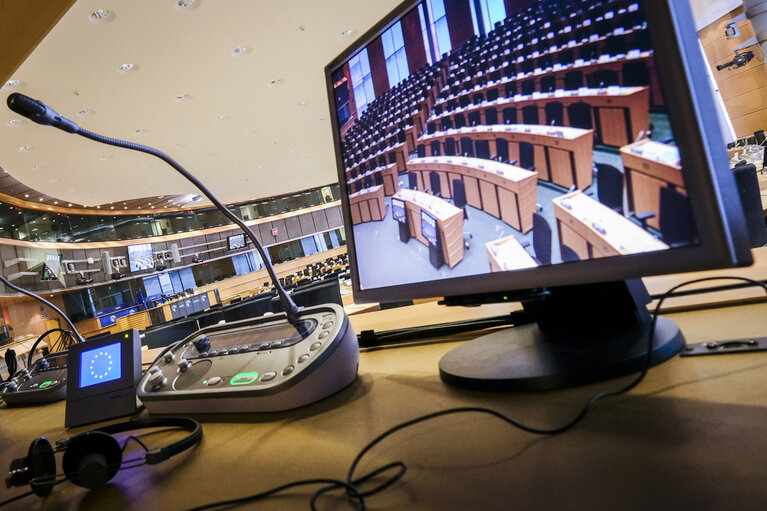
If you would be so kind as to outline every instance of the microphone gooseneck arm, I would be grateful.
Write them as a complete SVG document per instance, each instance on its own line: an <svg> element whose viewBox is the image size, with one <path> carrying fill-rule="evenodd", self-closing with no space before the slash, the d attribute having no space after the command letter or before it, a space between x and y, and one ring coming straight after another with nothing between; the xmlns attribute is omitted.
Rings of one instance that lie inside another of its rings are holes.
<svg viewBox="0 0 767 511"><path fill-rule="evenodd" d="M229 210L196 178L168 155L152 147L103 136L83 129L74 122L60 115L42 102L19 93L12 93L7 100L8 107L12 110L39 124L53 126L69 133L74 133L94 141L117 147L143 152L159 158L172 167L188 180L206 196L223 214L243 231L253 243L264 262L267 271L281 301L289 322L294 325L300 325L300 309L285 291L277 277L267 255L252 230L240 219ZM35 297L35 295L15 286L0 276L3 283L20 292ZM73 328L71 322L55 306L43 300L47 304L62 315Z"/></svg>
<svg viewBox="0 0 767 511"><path fill-rule="evenodd" d="M78 342L85 342L85 340L77 330L69 317L53 304L38 295L13 284L9 281L0 273L0 280L5 286L23 294L31 297L46 305L52 309L62 318L63 318L72 330L73 334L77 337Z"/></svg>
<svg viewBox="0 0 767 511"><path fill-rule="evenodd" d="M295 325L300 322L300 310L289 295L285 291L277 277L271 264L262 246L250 228L227 208L195 177L168 155L152 147L103 136L79 127L74 133L94 141L118 147L146 153L154 156L162 160L172 167L189 181L197 188L229 219L238 226L250 238L264 262L267 271L277 291L290 323Z"/></svg>

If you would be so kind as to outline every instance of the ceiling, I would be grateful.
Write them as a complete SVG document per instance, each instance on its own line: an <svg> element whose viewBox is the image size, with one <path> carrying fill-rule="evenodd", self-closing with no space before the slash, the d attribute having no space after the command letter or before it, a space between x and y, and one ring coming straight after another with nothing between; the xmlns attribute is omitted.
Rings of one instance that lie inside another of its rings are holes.
<svg viewBox="0 0 767 511"><path fill-rule="evenodd" d="M245 0L196 0L186 10L177 5L191 0L77 0L10 78L20 83L3 85L0 111L0 167L24 186L16 188L36 202L74 208L130 204L146 204L161 195L169 207L172 196L197 194L196 189L164 163L150 156L107 146L21 119L5 106L5 97L15 91L40 100L89 131L156 147L170 155L204 182L225 204L293 192L337 181L323 67L400 2L396 0L286 0L282 2ZM111 12L107 22L94 22L92 14L101 8ZM131 71L120 70L124 64L134 64Z"/></svg>

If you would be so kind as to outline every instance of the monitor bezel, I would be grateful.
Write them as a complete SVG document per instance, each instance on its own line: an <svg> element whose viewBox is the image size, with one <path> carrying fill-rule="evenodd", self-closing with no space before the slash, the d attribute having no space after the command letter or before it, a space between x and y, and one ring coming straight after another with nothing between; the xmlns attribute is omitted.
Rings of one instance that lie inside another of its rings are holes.
<svg viewBox="0 0 767 511"><path fill-rule="evenodd" d="M502 273L498 272L365 289L360 286L353 225L334 96L332 74L398 20L424 0L406 0L379 21L325 67L325 77L333 140L355 302L369 302L475 294L631 279L647 276L747 265L753 262L748 244L743 211L739 200L720 200L739 196L729 164L723 137L716 114L717 108L706 74L700 71L706 67L688 2L649 0L642 2L654 50L655 62L662 80L661 88L668 105L675 105L674 113L669 109L669 119L680 154L685 180L700 240L697 245L660 251L564 263Z"/></svg>

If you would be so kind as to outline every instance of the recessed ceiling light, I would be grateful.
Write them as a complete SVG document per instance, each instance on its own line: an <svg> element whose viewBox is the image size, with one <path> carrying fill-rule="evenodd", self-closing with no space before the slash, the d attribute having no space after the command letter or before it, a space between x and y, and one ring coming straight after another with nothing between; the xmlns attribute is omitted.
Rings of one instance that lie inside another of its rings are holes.
<svg viewBox="0 0 767 511"><path fill-rule="evenodd" d="M182 12L189 11L195 9L199 6L200 0L176 0L175 5L176 9Z"/></svg>
<svg viewBox="0 0 767 511"><path fill-rule="evenodd" d="M228 119L229 117L228 115L224 114L220 114L215 118L219 121L222 121Z"/></svg>
<svg viewBox="0 0 767 511"><path fill-rule="evenodd" d="M138 70L138 66L136 64L132 63L125 63L121 65L120 65L117 70L119 74L125 74L134 72Z"/></svg>
<svg viewBox="0 0 767 511"><path fill-rule="evenodd" d="M20 126L23 122L23 120L21 119L12 119L6 124L10 127L16 127Z"/></svg>
<svg viewBox="0 0 767 511"><path fill-rule="evenodd" d="M80 110L77 114L78 117L82 118L86 118L90 116L93 112L92 110L88 109L82 109L84 110Z"/></svg>
<svg viewBox="0 0 767 511"><path fill-rule="evenodd" d="M110 209L114 210L115 209L114 206L111 206Z"/></svg>
<svg viewBox="0 0 767 511"><path fill-rule="evenodd" d="M106 9L98 9L89 14L89 21L94 24L104 24L108 23L113 20L115 16L114 13Z"/></svg>
<svg viewBox="0 0 767 511"><path fill-rule="evenodd" d="M71 207L72 207L72 203L68 203L68 206Z"/></svg>
<svg viewBox="0 0 767 511"><path fill-rule="evenodd" d="M299 31L304 31L306 30L306 26L304 25L300 25L298 28Z"/></svg>
<svg viewBox="0 0 767 511"><path fill-rule="evenodd" d="M240 46L235 48L232 52L232 56L237 57L249 52L250 48L247 46Z"/></svg>
<svg viewBox="0 0 767 511"><path fill-rule="evenodd" d="M142 135L146 133L147 133L148 130L144 129L137 129L133 132L137 135Z"/></svg>
<svg viewBox="0 0 767 511"><path fill-rule="evenodd" d="M278 79L271 80L268 85L272 88L275 88L283 84L284 82L283 80L278 78Z"/></svg>
<svg viewBox="0 0 767 511"><path fill-rule="evenodd" d="M18 147L17 151L20 152L28 152L32 150L33 148L30 146L25 146L27 145Z"/></svg>
<svg viewBox="0 0 767 511"><path fill-rule="evenodd" d="M17 79L12 79L7 81L4 85L4 87L9 88L15 88L20 86L21 85L21 81Z"/></svg>
<svg viewBox="0 0 767 511"><path fill-rule="evenodd" d="M345 40L351 36L354 32L354 29L348 29L338 34L337 39L341 41Z"/></svg>
<svg viewBox="0 0 767 511"><path fill-rule="evenodd" d="M191 96L187 93L181 93L183 94L179 94L175 97L175 101L179 102L183 102L187 101L191 99Z"/></svg>
<svg viewBox="0 0 767 511"><path fill-rule="evenodd" d="M44 200L43 197L40 197L39 200L41 202Z"/></svg>
<svg viewBox="0 0 767 511"><path fill-rule="evenodd" d="M81 91L79 90L74 90L73 93L74 95L79 96L81 95Z"/></svg>
<svg viewBox="0 0 767 511"><path fill-rule="evenodd" d="M32 166L33 171L34 170L38 170L42 168L42 166L38 164L36 164Z"/></svg>
<svg viewBox="0 0 767 511"><path fill-rule="evenodd" d="M29 198L29 194L24 194L25 199L26 198Z"/></svg>
<svg viewBox="0 0 767 511"><path fill-rule="evenodd" d="M58 201L54 201L54 204L57 205L58 203Z"/></svg>
<svg viewBox="0 0 767 511"><path fill-rule="evenodd" d="M301 107L308 105L308 102L304 101L301 101L296 104Z"/></svg>

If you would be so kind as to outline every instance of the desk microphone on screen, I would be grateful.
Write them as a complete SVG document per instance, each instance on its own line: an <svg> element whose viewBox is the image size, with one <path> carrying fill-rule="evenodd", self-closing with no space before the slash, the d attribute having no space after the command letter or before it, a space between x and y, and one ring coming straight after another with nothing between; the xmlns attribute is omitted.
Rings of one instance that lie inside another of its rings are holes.
<svg viewBox="0 0 767 511"><path fill-rule="evenodd" d="M230 211L196 178L169 156L155 148L103 136L83 129L42 102L18 93L11 93L7 100L8 108L39 124L51 126L105 144L150 154L163 160L198 188L222 214L238 226L253 243L261 257L284 310L284 314L253 318L207 327L172 345L156 360L139 382L137 394L151 413L185 413L270 412L290 409L309 404L337 392L352 383L356 377L359 355L356 335L342 307L333 303L299 308L281 285L266 253L252 230L239 218Z"/></svg>

